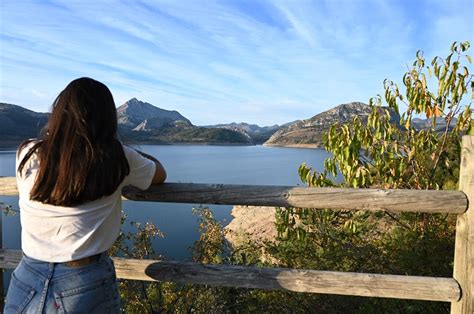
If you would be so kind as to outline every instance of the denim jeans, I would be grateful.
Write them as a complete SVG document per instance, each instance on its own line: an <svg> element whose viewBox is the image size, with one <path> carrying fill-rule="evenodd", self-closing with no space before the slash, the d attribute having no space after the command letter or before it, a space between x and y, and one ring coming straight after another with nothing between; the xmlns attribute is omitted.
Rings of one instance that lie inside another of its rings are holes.
<svg viewBox="0 0 474 314"><path fill-rule="evenodd" d="M6 298L4 313L120 313L120 300L113 262L106 253L102 253L98 261L86 266L78 267L70 267L62 263L50 263L40 261L24 256L12 275Z"/></svg>

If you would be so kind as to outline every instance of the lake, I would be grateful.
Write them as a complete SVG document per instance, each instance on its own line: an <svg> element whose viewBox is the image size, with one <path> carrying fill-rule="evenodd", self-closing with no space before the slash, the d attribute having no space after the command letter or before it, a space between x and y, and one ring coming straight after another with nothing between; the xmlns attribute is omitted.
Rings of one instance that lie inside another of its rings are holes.
<svg viewBox="0 0 474 314"><path fill-rule="evenodd" d="M301 185L297 170L301 163L305 162L319 170L323 169L324 159L330 156L324 149L281 148L277 147L251 146L206 146L184 145L142 145L135 147L158 158L166 168L168 176L167 182L208 183L267 185ZM162 239L155 240L153 244L157 252L173 260L186 260L189 256L189 249L198 238L197 223L197 217L192 214L192 208L201 205L125 201L123 207L129 221L124 226L125 230L130 230L129 222L153 222L166 236ZM20 249L20 233L19 214L12 217L3 215L3 247L14 249ZM11 149L0 149L0 176L15 176L15 151ZM230 214L232 206L216 205L209 205L216 217L224 226L233 218ZM18 197L6 197L0 196L0 202L11 205L18 210Z"/></svg>

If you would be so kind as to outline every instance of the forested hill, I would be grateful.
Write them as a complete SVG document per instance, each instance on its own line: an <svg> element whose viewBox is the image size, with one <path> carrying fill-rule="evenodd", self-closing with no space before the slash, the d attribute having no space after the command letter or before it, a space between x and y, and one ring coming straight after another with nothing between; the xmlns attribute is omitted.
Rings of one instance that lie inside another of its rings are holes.
<svg viewBox="0 0 474 314"><path fill-rule="evenodd" d="M228 124L221 124L205 126L203 127L210 128L216 128L227 129L239 132L240 133L251 138L252 142L256 144L261 144L268 140L271 136L273 134L281 128L286 126L294 122L292 122L282 125L275 124L275 125L261 127L255 124L249 124L244 122L238 123L233 122Z"/></svg>

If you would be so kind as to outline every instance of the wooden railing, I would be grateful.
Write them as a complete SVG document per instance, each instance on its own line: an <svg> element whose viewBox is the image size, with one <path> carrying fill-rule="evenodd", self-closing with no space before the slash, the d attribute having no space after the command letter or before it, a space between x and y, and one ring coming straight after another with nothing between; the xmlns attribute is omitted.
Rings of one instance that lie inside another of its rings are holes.
<svg viewBox="0 0 474 314"><path fill-rule="evenodd" d="M451 313L474 313L474 207L468 204L474 204L474 136L463 136L460 176L460 191L394 190L366 189L349 189L238 185L169 183L152 187L145 191L127 187L123 194L126 199L138 201L168 202L202 204L219 204L317 208L404 212L446 213L457 214L457 218L453 278L445 278L324 271L227 265L215 265L153 260L136 260L113 257L118 278L151 281L170 281L179 283L202 284L215 286L238 287L374 297L451 302ZM21 251L0 248L0 268L14 268L21 258ZM0 195L18 195L14 178L0 178Z"/></svg>

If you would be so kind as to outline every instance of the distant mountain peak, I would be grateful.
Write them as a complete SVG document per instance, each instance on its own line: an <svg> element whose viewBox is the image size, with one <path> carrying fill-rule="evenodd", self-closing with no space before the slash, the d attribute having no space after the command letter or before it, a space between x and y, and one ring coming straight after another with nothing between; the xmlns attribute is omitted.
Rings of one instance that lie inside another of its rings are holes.
<svg viewBox="0 0 474 314"><path fill-rule="evenodd" d="M141 101L134 97L124 103L119 107L117 109L118 112L123 112L123 111L132 109L135 110L143 110L146 108L154 110L151 108L161 109L147 102L145 102Z"/></svg>
<svg viewBox="0 0 474 314"><path fill-rule="evenodd" d="M178 121L183 121L187 124L192 125L190 121L175 110L168 110L157 107L147 102L141 101L134 97L127 101L119 107L117 109L118 123L122 126L138 131L150 130L168 123Z"/></svg>

